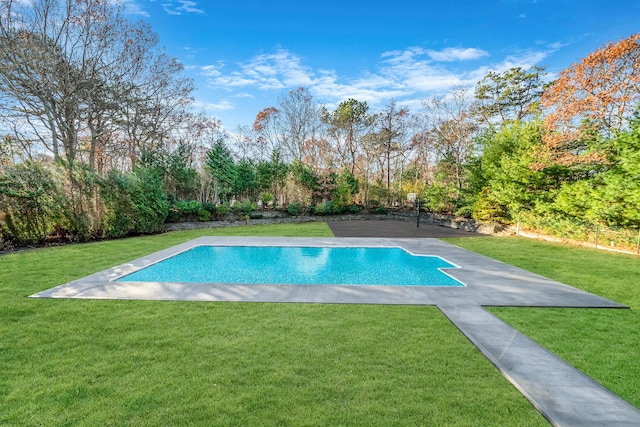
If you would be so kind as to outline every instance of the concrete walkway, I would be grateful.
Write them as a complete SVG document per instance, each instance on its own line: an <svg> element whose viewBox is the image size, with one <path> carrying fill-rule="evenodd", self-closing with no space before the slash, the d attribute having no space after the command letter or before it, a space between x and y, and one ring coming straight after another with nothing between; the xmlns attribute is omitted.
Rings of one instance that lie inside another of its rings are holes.
<svg viewBox="0 0 640 427"><path fill-rule="evenodd" d="M640 426L640 411L482 308L488 306L628 308L622 305L446 243L436 239L370 238L299 238L203 237L37 294L32 297L61 298L133 299L210 301L388 304L436 305L460 330L554 426ZM122 276L198 245L241 246L400 247L416 255L437 255L461 267L446 272L467 286L461 287L374 286L197 284L149 282L141 283L113 281Z"/></svg>

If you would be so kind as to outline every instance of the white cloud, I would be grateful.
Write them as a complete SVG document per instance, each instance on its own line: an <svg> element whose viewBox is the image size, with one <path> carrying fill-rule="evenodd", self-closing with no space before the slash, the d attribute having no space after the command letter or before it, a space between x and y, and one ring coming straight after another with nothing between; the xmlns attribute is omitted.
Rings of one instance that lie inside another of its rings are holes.
<svg viewBox="0 0 640 427"><path fill-rule="evenodd" d="M124 13L129 15L133 15L146 17L150 16L148 12L135 0L123 0L122 4L124 5Z"/></svg>
<svg viewBox="0 0 640 427"><path fill-rule="evenodd" d="M230 101L226 100L222 100L217 103L213 103L197 100L193 104L195 108L201 109L205 111L227 111L232 110L236 107Z"/></svg>
<svg viewBox="0 0 640 427"><path fill-rule="evenodd" d="M490 72L503 73L511 68L518 67L528 69L535 65L539 64L554 50L546 50L542 51L532 50L528 50L507 56L504 60L498 63L480 67L470 72L468 76L470 81L474 83L485 77Z"/></svg>
<svg viewBox="0 0 640 427"><path fill-rule="evenodd" d="M197 67L190 66L189 68L197 68L200 70L200 74L207 77L218 77L222 76L221 71L225 64L221 61L219 61L215 64L206 65Z"/></svg>
<svg viewBox="0 0 640 427"><path fill-rule="evenodd" d="M227 93L240 105L248 102L256 106L260 98L272 99L278 92L303 86L312 93L316 101L330 108L334 108L341 102L349 98L365 101L374 109L381 108L393 99L401 105L419 108L426 97L444 95L452 89L459 87L472 87L490 71L503 72L512 67L529 68L542 62L553 50L549 44L542 49L517 52L505 57L499 62L489 63L486 59L480 64L465 62L452 62L489 57L489 53L481 49L449 48L437 51L416 47L382 53L380 60L375 69L367 70L358 75L347 78L330 69L314 68L306 64L303 58L285 49L279 49L271 53L263 53L242 62L231 64L220 62L198 67L199 74L206 77L209 88ZM235 108L229 100L209 105L208 109L222 111Z"/></svg>
<svg viewBox="0 0 640 427"><path fill-rule="evenodd" d="M397 88L393 81L376 74L368 74L350 82L344 83L339 83L338 78L333 71L323 71L321 76L314 81L314 85L310 89L314 95L322 99L330 107L337 106L338 103L346 99L351 98L361 101L365 101L371 105L378 105L384 103L387 99L397 98L406 94L404 90Z"/></svg>
<svg viewBox="0 0 640 427"><path fill-rule="evenodd" d="M464 61L469 60L473 60L489 56L489 53L483 50L475 48L446 48L441 51L428 50L426 52L433 60L441 62Z"/></svg>
<svg viewBox="0 0 640 427"><path fill-rule="evenodd" d="M380 72L398 85L412 92L419 91L443 91L462 83L461 78L452 72L442 67L433 65L433 62L427 58L432 58L431 52L413 48L403 51L389 52L383 55L387 59L383 62L386 66Z"/></svg>
<svg viewBox="0 0 640 427"><path fill-rule="evenodd" d="M172 15L181 15L184 13L188 13L205 14L205 11L199 6L197 2L189 0L169 0L161 4L166 13Z"/></svg>
<svg viewBox="0 0 640 427"><path fill-rule="evenodd" d="M373 106L381 106L393 99L413 99L414 104L429 94L444 93L451 88L469 83L469 76L454 72L435 64L433 56L438 54L451 60L455 57L461 60L489 56L486 52L476 49L446 49L440 52L429 51L419 47L413 47L402 50L384 52L381 56L382 60L375 72L368 71L347 81L337 75L335 71L322 69L314 70L304 64L302 58L284 49L280 49L273 53L260 54L249 60L238 64L229 72L224 72L222 63L212 64L200 67L200 74L208 77L209 88L231 92L244 88L253 88L259 90L275 91L304 86L312 92L318 101L331 107L348 98L352 98L367 102Z"/></svg>
<svg viewBox="0 0 640 427"><path fill-rule="evenodd" d="M309 86L313 84L313 73L309 68L302 65L301 58L281 49L271 54L261 54L244 63L238 64L239 69L227 75L219 73L220 68L207 70L210 72L209 86L215 88L254 86L262 90L283 89L288 87ZM213 74L218 71L218 75Z"/></svg>

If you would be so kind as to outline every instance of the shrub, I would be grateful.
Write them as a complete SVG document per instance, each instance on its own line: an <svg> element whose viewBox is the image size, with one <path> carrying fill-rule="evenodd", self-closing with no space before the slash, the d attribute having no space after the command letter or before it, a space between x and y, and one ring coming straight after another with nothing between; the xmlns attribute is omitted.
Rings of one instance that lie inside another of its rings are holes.
<svg viewBox="0 0 640 427"><path fill-rule="evenodd" d="M250 215L254 208L254 207L250 200L247 199L240 202L236 201L236 203L234 203L233 209L232 209L235 214L239 214L244 216L249 215Z"/></svg>
<svg viewBox="0 0 640 427"><path fill-rule="evenodd" d="M317 203L313 208L313 212L317 215L329 215L335 213L340 213L340 209L338 209L334 208L333 203L332 201L326 201L328 202L321 203Z"/></svg>
<svg viewBox="0 0 640 427"><path fill-rule="evenodd" d="M473 207L468 205L467 206L463 206L456 210L455 215L461 217L467 218L471 218L473 213Z"/></svg>
<svg viewBox="0 0 640 427"><path fill-rule="evenodd" d="M151 234L162 230L162 226L169 213L169 207L163 187L162 178L156 171L146 168L138 168L134 172L125 174L113 170L101 183L101 193L105 207L105 217L103 221L103 229L106 236L111 237L120 237L133 233Z"/></svg>
<svg viewBox="0 0 640 427"><path fill-rule="evenodd" d="M337 177L337 186L333 193L332 201L335 207L342 211L354 203L354 196L359 190L358 182L353 175L346 169Z"/></svg>
<svg viewBox="0 0 640 427"><path fill-rule="evenodd" d="M217 205L215 208L215 213L218 218L220 218L227 215L230 211L230 207L228 205L224 204L225 205Z"/></svg>
<svg viewBox="0 0 640 427"><path fill-rule="evenodd" d="M352 205L347 208L347 210L348 212L354 214L358 213L362 210L356 205Z"/></svg>
<svg viewBox="0 0 640 427"><path fill-rule="evenodd" d="M388 211L385 207L377 207L375 210L375 212L376 214L385 215L389 212Z"/></svg>
<svg viewBox="0 0 640 427"><path fill-rule="evenodd" d="M210 221L211 217L211 213L209 210L202 208L201 208L198 213L198 219L199 221L204 222Z"/></svg>
<svg viewBox="0 0 640 427"><path fill-rule="evenodd" d="M186 217L187 216L198 215L202 207L198 201L194 200L188 201L177 201L176 206L181 215Z"/></svg>
<svg viewBox="0 0 640 427"><path fill-rule="evenodd" d="M87 240L99 233L101 219L97 211L95 202L96 194L99 190L99 181L100 177L83 165L75 164L71 170L60 163L55 171L57 182L62 183L65 189L58 193L56 227L56 232L59 236L70 238L77 241Z"/></svg>
<svg viewBox="0 0 640 427"><path fill-rule="evenodd" d="M166 222L176 222L180 221L181 217L180 211L179 210L176 206L175 204L169 204L169 208L168 213L166 220Z"/></svg>
<svg viewBox="0 0 640 427"><path fill-rule="evenodd" d="M274 195L270 193L266 192L261 194L260 198L262 202L265 207L271 202L274 200Z"/></svg>
<svg viewBox="0 0 640 427"><path fill-rule="evenodd" d="M56 223L56 218L60 212L58 204L60 190L52 174L39 162L25 162L25 163L10 167L6 167L0 175L0 206L4 214L0 221L0 229L7 238L19 244L34 244L40 242L52 232Z"/></svg>
<svg viewBox="0 0 640 427"><path fill-rule="evenodd" d="M287 207L287 212L292 216L296 216L300 214L300 204L297 202L291 202Z"/></svg>
<svg viewBox="0 0 640 427"><path fill-rule="evenodd" d="M202 209L208 210L207 211L211 214L215 214L216 212L216 206L214 203L208 202L203 202L202 205Z"/></svg>
<svg viewBox="0 0 640 427"><path fill-rule="evenodd" d="M168 199L170 204L167 219L168 222L177 222L181 220L186 220L188 221L195 220L197 217L200 221L201 212L203 209L209 211L209 217L211 216L212 212L197 201L195 200L177 200L169 195ZM212 204L208 204L212 206L215 212L215 206Z"/></svg>
<svg viewBox="0 0 640 427"><path fill-rule="evenodd" d="M168 213L168 205L161 175L152 169L142 168L138 168L132 173L135 177L136 181L135 191L133 197L136 209L136 218L134 231L138 233L150 234L162 231L163 225Z"/></svg>
<svg viewBox="0 0 640 427"><path fill-rule="evenodd" d="M135 218L135 207L132 198L132 190L133 180L128 176L119 172L114 170L107 174L100 182L100 191L105 211L102 228L104 233L107 237L114 238L123 237L132 231L134 227Z"/></svg>

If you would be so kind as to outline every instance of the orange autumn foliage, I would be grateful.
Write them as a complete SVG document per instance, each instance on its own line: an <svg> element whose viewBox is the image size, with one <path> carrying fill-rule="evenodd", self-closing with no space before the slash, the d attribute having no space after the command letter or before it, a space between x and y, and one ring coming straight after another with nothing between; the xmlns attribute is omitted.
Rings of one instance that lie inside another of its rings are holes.
<svg viewBox="0 0 640 427"><path fill-rule="evenodd" d="M635 110L640 104L640 33L614 43L612 42L588 55L581 62L575 63L560 73L559 77L544 93L541 100L543 106L547 113L544 120L545 125L544 146L540 155L546 160L561 164L591 163L602 161L607 153L588 152L581 151L579 141L584 139L589 133L598 132L607 137L624 128Z"/></svg>
<svg viewBox="0 0 640 427"><path fill-rule="evenodd" d="M268 122L271 116L280 112L274 107L269 107L260 111L257 115L253 125L253 129L258 132L262 131Z"/></svg>

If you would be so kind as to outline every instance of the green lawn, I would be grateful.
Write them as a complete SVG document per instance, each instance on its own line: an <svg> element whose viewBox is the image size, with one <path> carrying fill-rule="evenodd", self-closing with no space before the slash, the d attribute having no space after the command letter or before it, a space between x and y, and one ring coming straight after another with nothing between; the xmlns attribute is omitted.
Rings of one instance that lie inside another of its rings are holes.
<svg viewBox="0 0 640 427"><path fill-rule="evenodd" d="M548 424L435 307L362 305L274 304L30 299L26 296L202 235L332 236L325 223L312 223L193 231L26 251L0 256L0 425L17 426L44 425L279 425L360 425L364 426L453 425L531 426Z"/></svg>
<svg viewBox="0 0 640 427"><path fill-rule="evenodd" d="M490 237L481 239L471 238L444 239L451 243L618 302L630 306L632 310L590 309L494 308L489 310L625 399L640 408L640 302L640 257L521 238Z"/></svg>

